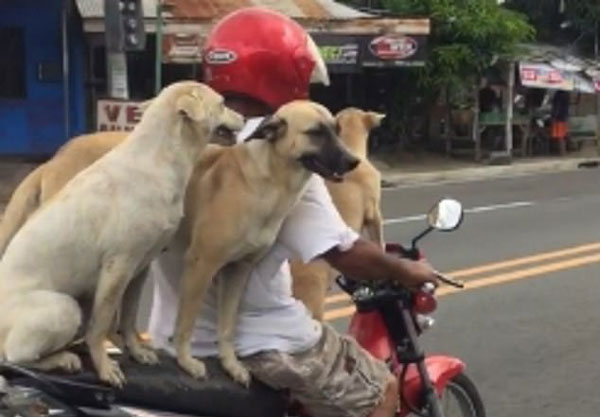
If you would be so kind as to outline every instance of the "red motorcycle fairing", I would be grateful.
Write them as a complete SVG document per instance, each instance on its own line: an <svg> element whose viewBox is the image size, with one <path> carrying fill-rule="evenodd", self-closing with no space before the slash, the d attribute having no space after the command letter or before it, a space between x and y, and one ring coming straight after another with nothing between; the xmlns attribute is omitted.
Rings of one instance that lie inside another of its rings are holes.
<svg viewBox="0 0 600 417"><path fill-rule="evenodd" d="M349 334L355 338L362 347L378 359L393 364L395 374L400 377L402 370L402 365L398 364L393 351L390 337L381 315L378 311L362 313L357 311L353 316L349 328ZM440 396L449 380L462 372L465 368L465 364L458 358L442 355L434 355L425 357L425 365L431 381ZM415 364L409 364L403 382L402 380L403 398L414 407L419 407L422 397L422 388L421 377ZM406 404L402 404L399 416L404 416L408 414L409 410Z"/></svg>
<svg viewBox="0 0 600 417"><path fill-rule="evenodd" d="M393 353L389 333L379 312L377 311L363 313L357 312L352 316L348 332L361 346L375 357L385 362L391 359Z"/></svg>
<svg viewBox="0 0 600 417"><path fill-rule="evenodd" d="M438 396L441 396L445 387L451 379L461 373L465 368L465 364L458 358L442 355L433 355L425 357L425 365L431 381L437 392ZM421 377L415 364L409 364L403 383L403 398L413 407L419 407L422 400L422 390ZM403 416L409 413L408 405L402 402L399 416ZM398 366L394 373L400 378L402 366Z"/></svg>

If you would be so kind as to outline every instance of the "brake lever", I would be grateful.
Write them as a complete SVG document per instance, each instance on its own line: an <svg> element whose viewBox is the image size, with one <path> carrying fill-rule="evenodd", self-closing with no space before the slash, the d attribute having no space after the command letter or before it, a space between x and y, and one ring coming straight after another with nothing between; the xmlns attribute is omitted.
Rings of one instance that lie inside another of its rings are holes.
<svg viewBox="0 0 600 417"><path fill-rule="evenodd" d="M461 289L465 287L464 281L455 280L451 278L446 276L438 271L434 271L435 274L438 279L442 282L457 288L461 288Z"/></svg>

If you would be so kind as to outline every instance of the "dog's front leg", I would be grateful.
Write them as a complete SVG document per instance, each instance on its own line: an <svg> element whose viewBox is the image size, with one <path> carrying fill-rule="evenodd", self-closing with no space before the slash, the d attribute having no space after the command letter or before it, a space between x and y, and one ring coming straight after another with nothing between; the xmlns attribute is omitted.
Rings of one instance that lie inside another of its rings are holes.
<svg viewBox="0 0 600 417"><path fill-rule="evenodd" d="M220 263L208 261L209 255L201 250L196 249L192 246L186 255L184 271L179 291L180 292L178 312L176 322L174 338L178 363L183 369L196 378L203 378L207 375L204 363L192 357L190 343L194 325L197 317L200 313L206 291L214 276L221 267Z"/></svg>
<svg viewBox="0 0 600 417"><path fill-rule="evenodd" d="M371 240L380 246L385 250L385 244L383 232L383 220L379 205L380 204L374 203L370 209L368 210L364 225L368 233Z"/></svg>
<svg viewBox="0 0 600 417"><path fill-rule="evenodd" d="M90 351L91 357L99 377L102 381L121 388L125 382L125 378L118 364L110 360L104 346L104 342L109 334L117 309L120 304L128 284L133 274L132 263L126 257L113 257L103 263L95 295L89 324L86 334L86 342Z"/></svg>
<svg viewBox="0 0 600 417"><path fill-rule="evenodd" d="M239 307L243 293L246 286L253 263L240 261L230 265L222 271L219 277L218 288L218 332L219 356L223 367L236 382L248 387L250 382L250 374L237 357L235 351L234 341Z"/></svg>
<svg viewBox="0 0 600 417"><path fill-rule="evenodd" d="M142 343L137 332L136 323L140 298L149 268L146 267L132 279L124 294L121 306L120 331L124 341L124 345L133 359L142 364L154 365L159 363L158 357L152 348Z"/></svg>

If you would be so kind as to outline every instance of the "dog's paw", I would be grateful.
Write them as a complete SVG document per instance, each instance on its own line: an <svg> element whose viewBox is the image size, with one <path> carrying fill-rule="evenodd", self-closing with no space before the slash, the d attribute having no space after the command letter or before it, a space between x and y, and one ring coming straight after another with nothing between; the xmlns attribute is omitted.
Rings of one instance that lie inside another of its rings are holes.
<svg viewBox="0 0 600 417"><path fill-rule="evenodd" d="M233 380L245 387L248 388L250 384L251 377L249 371L236 359L228 360L222 361L222 365L226 372L231 376Z"/></svg>
<svg viewBox="0 0 600 417"><path fill-rule="evenodd" d="M207 374L205 364L201 361L190 357L183 359L178 359L178 362L181 368L182 368L189 374L193 377L197 379L202 379L206 378Z"/></svg>
<svg viewBox="0 0 600 417"><path fill-rule="evenodd" d="M69 352L62 352L60 356L57 359L57 367L65 371L70 373L74 373L78 372L82 370L82 363L80 359L76 354Z"/></svg>
<svg viewBox="0 0 600 417"><path fill-rule="evenodd" d="M122 388L126 381L125 377L119 365L115 361L108 360L102 368L98 372L100 380L118 388Z"/></svg>
<svg viewBox="0 0 600 417"><path fill-rule="evenodd" d="M154 350L149 347L145 346L139 346L129 350L130 355L136 362L147 365L155 365L161 363L157 355Z"/></svg>

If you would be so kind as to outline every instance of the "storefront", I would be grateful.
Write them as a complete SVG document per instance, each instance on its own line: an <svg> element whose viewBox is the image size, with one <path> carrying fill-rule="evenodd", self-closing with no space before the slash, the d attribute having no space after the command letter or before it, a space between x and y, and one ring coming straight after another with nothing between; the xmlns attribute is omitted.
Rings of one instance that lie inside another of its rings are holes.
<svg viewBox="0 0 600 417"><path fill-rule="evenodd" d="M264 5L288 15L304 26L314 37L327 63L333 84L328 88L314 88L313 97L336 110L341 106L352 105L364 106L368 103L382 101L369 96L379 92L385 94L386 74L411 67L423 66L427 55L427 37L429 29L429 19L400 19L373 16L332 1L302 0L283 0L275 2L265 0ZM145 51L126 55L128 99L116 99L108 94L107 78L111 69L105 60L103 11L100 2L92 0L77 0L90 48L89 65L93 88L90 99L94 114L94 129L129 129L136 115L127 109L154 94L155 87L156 68L160 70L161 85L185 78L199 78L201 73L201 51L204 40L213 23L222 16L248 4L241 0L230 1L206 0L180 0L171 2L162 15L163 27L156 39L156 0L143 0L148 37ZM156 44L160 44L160 52L156 53ZM262 1L253 1L254 5L261 5ZM156 66L157 56L162 65ZM364 82L366 77L370 79L369 83Z"/></svg>
<svg viewBox="0 0 600 417"><path fill-rule="evenodd" d="M357 34L316 33L312 34L326 62L333 82L329 89L315 88L313 96L327 105L334 111L350 105L386 111L385 107L396 72L425 66L428 54L427 43L429 29L428 20L403 20L396 23L397 33L381 34L377 33Z"/></svg>

